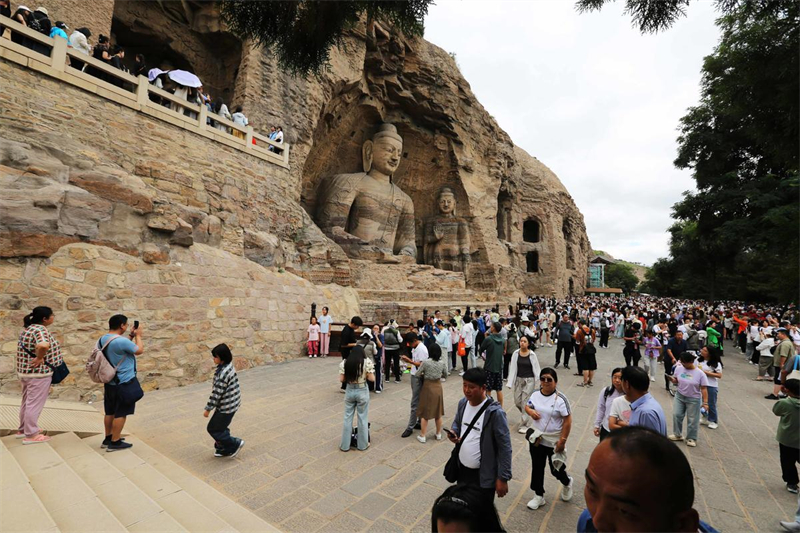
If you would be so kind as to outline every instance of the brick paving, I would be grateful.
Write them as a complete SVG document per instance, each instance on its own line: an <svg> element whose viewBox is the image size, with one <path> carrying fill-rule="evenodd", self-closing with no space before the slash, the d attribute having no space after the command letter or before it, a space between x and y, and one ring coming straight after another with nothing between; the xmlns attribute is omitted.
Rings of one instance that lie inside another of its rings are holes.
<svg viewBox="0 0 800 533"><path fill-rule="evenodd" d="M299 360L240 372L244 404L231 425L234 434L247 440L245 449L237 459L214 459L202 412L211 387L208 383L148 393L127 428L140 438L283 531L292 532L403 532L430 531L430 505L447 485L441 473L453 444L430 439L426 444L400 437L409 415L410 386L406 375L402 384L387 383L384 394L371 396L369 418L372 425L372 445L366 452L338 450L342 426L343 407L337 379L338 358ZM777 531L779 521L794 516L798 497L787 492L781 478L775 434L777 419L771 412L771 402L762 398L772 386L751 381L756 371L729 347L719 400L720 426L716 431L701 426L698 447L690 450L681 444L695 472L696 507L702 518L722 531ZM529 499L530 459L523 436L516 433L520 417L515 407L506 400L512 434L514 476L507 497L495 501L508 531L573 531L584 505L582 472L597 441L591 432L597 398L613 367L623 363L621 343L613 339L609 350L599 350L597 387L584 389L574 386L580 379L561 369L559 387L572 402L574 423L568 445L569 469L576 482L574 499L566 504L557 498L559 483L546 473L547 506L532 512L525 507ZM456 374L444 383L446 422L449 426L461 393L461 380ZM660 382L653 392L665 408L671 429L671 400ZM543 367L554 363L554 348L541 348L536 351Z"/></svg>

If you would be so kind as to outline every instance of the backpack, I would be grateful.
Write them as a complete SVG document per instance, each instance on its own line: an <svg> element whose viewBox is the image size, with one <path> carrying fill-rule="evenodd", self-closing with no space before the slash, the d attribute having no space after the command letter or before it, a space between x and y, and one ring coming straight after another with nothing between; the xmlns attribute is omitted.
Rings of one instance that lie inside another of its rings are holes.
<svg viewBox="0 0 800 533"><path fill-rule="evenodd" d="M109 344L114 340L122 336L116 335L110 339L100 348L100 339L93 349L85 366L87 373L92 380L97 383L109 383L116 377L117 369L119 365L115 366L111 364L105 355L104 351ZM127 353L122 359L119 364L127 357Z"/></svg>
<svg viewBox="0 0 800 533"><path fill-rule="evenodd" d="M583 355L591 356L592 355L596 355L596 349L592 343L591 342L587 342L585 346L584 345Z"/></svg>
<svg viewBox="0 0 800 533"><path fill-rule="evenodd" d="M485 334L486 330L486 326L484 320L480 319L476 322L478 322L478 329L479 333L481 333Z"/></svg>

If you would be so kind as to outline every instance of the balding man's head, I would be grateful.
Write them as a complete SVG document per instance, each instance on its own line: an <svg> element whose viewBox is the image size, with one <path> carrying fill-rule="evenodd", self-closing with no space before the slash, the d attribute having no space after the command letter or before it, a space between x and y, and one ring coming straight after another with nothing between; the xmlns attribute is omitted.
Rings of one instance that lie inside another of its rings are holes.
<svg viewBox="0 0 800 533"><path fill-rule="evenodd" d="M696 532L699 525L699 516L693 508L694 492L692 471L684 454L676 445L663 436L646 428L629 426L614 431L594 449L586 473L585 500L595 526L599 532L610 531L618 532L633 531Z"/></svg>

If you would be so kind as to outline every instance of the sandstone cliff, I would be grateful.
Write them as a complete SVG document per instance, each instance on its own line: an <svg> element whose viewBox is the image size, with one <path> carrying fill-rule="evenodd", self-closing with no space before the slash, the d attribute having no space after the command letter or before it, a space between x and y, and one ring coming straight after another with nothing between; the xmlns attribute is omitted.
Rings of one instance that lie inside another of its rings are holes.
<svg viewBox="0 0 800 533"><path fill-rule="evenodd" d="M538 293L563 295L584 290L590 248L582 216L561 182L546 166L517 147L477 100L449 54L423 39L407 38L375 23L356 28L332 55L330 67L319 78L297 79L282 73L271 56L242 42L223 62L239 65L231 76L214 67L209 75L220 92L242 105L258 131L282 124L291 147L288 170L63 82L9 60L0 59L0 319L0 378L4 387L14 387L12 358L24 311L35 305L52 305L59 317L56 330L64 341L69 362L77 366L85 356L86 344L112 312L124 312L149 324L153 340L145 381L151 387L202 380L207 364L207 352L216 342L233 339L244 366L300 355L304 326L311 302L332 306L336 320L359 311L359 297L353 289L451 290L460 290L458 298L481 293L492 299ZM360 170L361 146L381 122L393 122L404 139L403 158L394 181L414 200L418 247L425 218L436 213L435 192L445 184L455 190L458 215L470 220L473 265L467 277L415 265L401 283L386 283L402 269L352 261L314 225L315 192L321 177ZM206 5L190 2L183 4L200 10L191 21L160 11L157 3L140 1L96 2L92 11L69 0L54 0L52 12L90 13L93 28L125 44L143 35L168 50L171 63L185 62L200 74L218 59L203 52L214 39L230 41ZM72 378L76 394L86 396L93 388L78 371Z"/></svg>

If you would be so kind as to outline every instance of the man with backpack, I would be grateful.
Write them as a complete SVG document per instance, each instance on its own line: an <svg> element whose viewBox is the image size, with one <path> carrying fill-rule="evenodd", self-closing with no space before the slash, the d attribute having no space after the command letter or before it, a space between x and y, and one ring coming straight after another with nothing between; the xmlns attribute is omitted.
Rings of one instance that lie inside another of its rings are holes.
<svg viewBox="0 0 800 533"><path fill-rule="evenodd" d="M102 347L103 354L110 364L116 368L116 376L110 381L104 384L105 438L101 446L110 452L126 449L133 446L120 438L128 415L134 415L135 403L142 397L143 393L136 377L136 356L143 354L142 326L134 327L129 335L129 339L124 337L128 327L128 318L124 315L118 314L109 318L109 331L99 339L98 346Z"/></svg>

